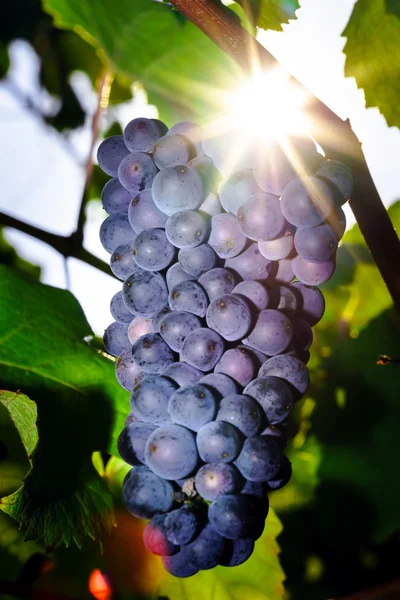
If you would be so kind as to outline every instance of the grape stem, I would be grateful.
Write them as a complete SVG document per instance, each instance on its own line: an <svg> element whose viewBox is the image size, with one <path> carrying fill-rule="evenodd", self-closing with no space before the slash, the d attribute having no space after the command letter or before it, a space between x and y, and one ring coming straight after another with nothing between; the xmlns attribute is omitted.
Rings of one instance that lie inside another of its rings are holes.
<svg viewBox="0 0 400 600"><path fill-rule="evenodd" d="M400 312L400 243L386 210L381 200L367 165L359 140L353 131L349 120L344 121L291 75L290 83L307 93L311 99L304 111L307 121L309 132L323 149L327 158L341 160L349 166L354 176L355 188L350 204L356 219L377 266L393 300L396 309ZM255 65L266 70L276 68L280 63L257 40L242 27L234 13L230 16L228 11L216 0L170 0L176 9L187 18L242 67L245 72L251 73Z"/></svg>

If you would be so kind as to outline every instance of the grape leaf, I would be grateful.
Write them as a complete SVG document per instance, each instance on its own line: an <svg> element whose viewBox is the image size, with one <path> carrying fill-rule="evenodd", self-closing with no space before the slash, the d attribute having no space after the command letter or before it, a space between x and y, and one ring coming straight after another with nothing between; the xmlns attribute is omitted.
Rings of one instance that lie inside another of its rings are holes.
<svg viewBox="0 0 400 600"><path fill-rule="evenodd" d="M37 418L37 409L36 404L25 395L18 392L11 392L4 390L0 390L0 402L7 410L13 422L19 433L20 437L29 459L31 459L32 454L38 440L38 435L36 422Z"/></svg>
<svg viewBox="0 0 400 600"><path fill-rule="evenodd" d="M298 0L260 0L259 4L257 25L263 29L267 30L270 29L278 31L282 31L282 24L287 24L291 20L295 19L296 17L295 13L299 6Z"/></svg>
<svg viewBox="0 0 400 600"><path fill-rule="evenodd" d="M397 15L400 19L400 0L385 0L386 2L386 7L387 11L390 15L390 13Z"/></svg>
<svg viewBox="0 0 400 600"><path fill-rule="evenodd" d="M346 55L345 73L346 77L355 77L358 88L364 88L366 107L377 107L385 118L389 126L400 126L400 105L398 101L400 93L400 79L398 75L400 68L400 20L393 10L393 1L389 9L384 0L358 0L355 5L349 21L342 35L346 37L347 41L343 51Z"/></svg>
<svg viewBox="0 0 400 600"><path fill-rule="evenodd" d="M180 117L201 119L207 118L218 109L219 90L231 88L237 81L238 67L200 30L161 3L144 0L122 0L117 3L112 0L99 0L94 4L88 0L44 0L44 8L53 16L57 27L77 30L84 38L103 50L109 61L110 68L132 80L140 80L149 94L149 101L157 103L161 117L170 122L172 118Z"/></svg>
<svg viewBox="0 0 400 600"><path fill-rule="evenodd" d="M78 302L69 292L26 280L10 269L0 265L0 386L5 389L20 390L22 394L2 395L2 401L13 412L12 417L22 436L28 454L32 455L32 468L20 489L0 502L0 509L19 521L28 538L42 539L46 545L69 544L72 539L80 546L85 535L98 537L112 524L111 497L104 482L97 474L91 462L92 451L103 450L116 454L116 440L123 426L128 406L128 393L123 391L116 382L113 363L87 344L83 339L92 333ZM36 403L38 416L38 441L32 453L35 441L34 429L36 417L27 396Z"/></svg>
<svg viewBox="0 0 400 600"><path fill-rule="evenodd" d="M279 562L279 546L276 540L282 529L281 523L272 508L270 510L266 522L264 533L256 543L254 552L250 559L240 566L233 568L228 568L219 566L209 571L202 571L190 578L181 580L165 573L162 577L158 595L176 600L184 600L190 598L196 598L196 600L209 600L214 597L220 600L279 600L283 598L284 592L283 582L284 574Z"/></svg>

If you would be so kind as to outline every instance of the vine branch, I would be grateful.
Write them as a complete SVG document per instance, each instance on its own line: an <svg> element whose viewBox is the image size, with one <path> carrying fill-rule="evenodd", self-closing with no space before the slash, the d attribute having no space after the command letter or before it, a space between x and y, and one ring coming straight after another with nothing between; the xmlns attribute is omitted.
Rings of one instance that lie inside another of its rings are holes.
<svg viewBox="0 0 400 600"><path fill-rule="evenodd" d="M350 204L359 226L378 268L392 297L396 309L400 312L400 243L386 210L381 200L369 170L359 141L352 129L349 120L344 121L291 75L290 82L307 93L312 99L304 110L309 132L324 150L326 157L343 161L350 167L355 181L355 188ZM180 12L202 31L226 53L233 58L246 73L252 73L255 68L272 69L279 65L278 61L242 27L233 14L229 16L222 6L212 0L170 0L176 9Z"/></svg>

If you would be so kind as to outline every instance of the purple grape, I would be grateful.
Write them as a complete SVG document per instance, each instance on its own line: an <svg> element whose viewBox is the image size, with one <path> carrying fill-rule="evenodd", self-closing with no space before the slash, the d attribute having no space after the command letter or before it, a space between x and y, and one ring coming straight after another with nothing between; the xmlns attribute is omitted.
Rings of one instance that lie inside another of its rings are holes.
<svg viewBox="0 0 400 600"><path fill-rule="evenodd" d="M209 244L220 258L231 258L241 253L244 249L247 242L247 237L241 232L236 216L226 213L213 216L211 220L211 231L209 239Z"/></svg>
<svg viewBox="0 0 400 600"><path fill-rule="evenodd" d="M195 147L197 155L200 157L204 155L202 144L203 131L200 126L195 123L187 121L177 123L169 130L168 134L174 135L177 134L186 137L192 144Z"/></svg>
<svg viewBox="0 0 400 600"><path fill-rule="evenodd" d="M118 291L112 298L110 304L110 311L112 316L115 320L128 325L130 324L134 316L129 310L123 302L123 298L122 291Z"/></svg>
<svg viewBox="0 0 400 600"><path fill-rule="evenodd" d="M163 556L162 561L164 568L171 574L176 577L183 578L189 577L194 575L199 571L188 561L185 546L179 552L171 556Z"/></svg>
<svg viewBox="0 0 400 600"><path fill-rule="evenodd" d="M188 166L193 167L199 174L202 180L205 195L212 193L216 188L219 181L221 177L218 171L214 165L213 160L205 155L196 157L188 162ZM222 208L219 204L219 210L216 212L221 212ZM201 206L199 210L204 210Z"/></svg>
<svg viewBox="0 0 400 600"><path fill-rule="evenodd" d="M166 277L167 286L169 291L178 284L184 281L194 281L197 279L185 271L183 269L179 263L175 263L167 270Z"/></svg>
<svg viewBox="0 0 400 600"><path fill-rule="evenodd" d="M112 355L116 356L120 355L123 351L131 347L127 334L127 330L128 328L126 324L115 321L108 326L105 331L103 337L104 346L107 352Z"/></svg>
<svg viewBox="0 0 400 600"><path fill-rule="evenodd" d="M218 333L212 330L205 328L200 328L191 332L185 339L182 347L181 356L181 360L189 364L202 371L207 372L212 370L222 356L224 349L224 341Z"/></svg>
<svg viewBox="0 0 400 600"><path fill-rule="evenodd" d="M307 391L309 384L309 374L307 369L303 362L297 358L289 355L278 355L270 358L263 364L258 374L258 377L267 377L272 376L279 377L290 383L295 394L294 401L299 400Z"/></svg>
<svg viewBox="0 0 400 600"><path fill-rule="evenodd" d="M250 169L246 171L242 171L232 174L222 185L220 192L220 200L224 210L235 215L237 215L239 207L243 204L254 194L259 190L258 186Z"/></svg>
<svg viewBox="0 0 400 600"><path fill-rule="evenodd" d="M167 366L162 373L162 375L171 379L177 383L181 387L183 387L197 383L203 377L203 372L188 364L184 362L174 362Z"/></svg>
<svg viewBox="0 0 400 600"><path fill-rule="evenodd" d="M110 215L120 212L126 213L132 198L132 194L125 189L120 183L117 177L114 177L105 184L101 193L101 200L103 209Z"/></svg>
<svg viewBox="0 0 400 600"><path fill-rule="evenodd" d="M273 439L269 436L257 436L248 438L245 441L241 452L235 463L241 473L246 479L256 482L263 482L272 479L278 472L282 458L282 453L279 447Z"/></svg>
<svg viewBox="0 0 400 600"><path fill-rule="evenodd" d="M326 218L325 222L333 231L338 241L342 238L345 232L346 228L346 217L344 212L342 208L336 206L334 211Z"/></svg>
<svg viewBox="0 0 400 600"><path fill-rule="evenodd" d="M181 350L184 339L193 330L201 327L201 322L198 317L191 313L183 311L173 311L166 315L160 322L160 334L164 340L173 351L178 352Z"/></svg>
<svg viewBox="0 0 400 600"><path fill-rule="evenodd" d="M235 426L247 437L251 437L258 434L263 424L263 414L258 402L248 396L237 394L222 398L216 418L217 421L225 421Z"/></svg>
<svg viewBox="0 0 400 600"><path fill-rule="evenodd" d="M336 252L338 241L334 232L328 225L323 224L315 227L299 228L296 232L294 238L294 244L297 252L301 257L307 261L317 263L322 263L329 260Z"/></svg>
<svg viewBox="0 0 400 600"><path fill-rule="evenodd" d="M204 201L198 209L202 213L211 217L223 211L222 207L220 203L218 195L212 192L205 197Z"/></svg>
<svg viewBox="0 0 400 600"><path fill-rule="evenodd" d="M164 123L156 119L136 118L128 123L124 131L124 138L127 148L132 152L137 152L137 151L149 153L153 152L154 146L160 137L165 134L167 129Z"/></svg>
<svg viewBox="0 0 400 600"><path fill-rule="evenodd" d="M193 248L205 242L207 238L209 228L207 220L199 211L190 210L186 210L175 213L168 218L166 225L166 235L171 244L178 248Z"/></svg>
<svg viewBox="0 0 400 600"><path fill-rule="evenodd" d="M144 453L147 440L151 433L156 429L156 425L149 423L133 422L125 426L118 438L118 451L122 459L131 466L137 466L145 463L145 457Z"/></svg>
<svg viewBox="0 0 400 600"><path fill-rule="evenodd" d="M173 422L186 427L194 431L198 432L201 427L214 419L217 412L217 403L215 395L206 386L197 383L191 386L182 387L173 393L170 398L168 405L168 411Z"/></svg>
<svg viewBox="0 0 400 600"><path fill-rule="evenodd" d="M286 284L291 283L295 277L293 272L292 263L292 259L288 258L289 259L283 259L274 263L276 266L274 273L275 281L275 285Z"/></svg>
<svg viewBox="0 0 400 600"><path fill-rule="evenodd" d="M144 544L149 551L159 556L170 556L177 553L179 551L179 547L170 542L167 538L165 525L164 524L166 516L162 514L153 516L151 520L146 525L143 532L143 538Z"/></svg>
<svg viewBox="0 0 400 600"><path fill-rule="evenodd" d="M227 494L237 493L243 485L243 479L235 467L226 463L209 463L202 466L197 472L195 479L195 486L198 493L207 501L213 501L217 499L221 496Z"/></svg>
<svg viewBox="0 0 400 600"><path fill-rule="evenodd" d="M209 523L204 528L194 540L184 547L189 563L198 569L205 570L216 567L224 553L226 542L225 538L219 535Z"/></svg>
<svg viewBox="0 0 400 600"><path fill-rule="evenodd" d="M325 300L321 291L315 286L306 285L300 282L296 282L291 285L291 288L296 295L298 306L298 316L306 320L310 325L312 327L320 321L325 311Z"/></svg>
<svg viewBox="0 0 400 600"><path fill-rule="evenodd" d="M143 518L147 519L153 517L155 514L167 512L172 508L174 501L174 491L171 483L159 477L147 468L143 466L137 466L128 472L123 483L122 494L124 502L129 512L138 518Z"/></svg>
<svg viewBox="0 0 400 600"><path fill-rule="evenodd" d="M258 248L257 244L253 243L243 252L237 256L226 260L225 263L225 267L233 270L244 280L267 280L273 272L273 263L262 256Z"/></svg>
<svg viewBox="0 0 400 600"><path fill-rule="evenodd" d="M224 397L230 395L238 393L239 389L237 384L232 378L227 375L223 373L218 373L214 372L201 377L198 383L205 385L218 393L220 397Z"/></svg>
<svg viewBox="0 0 400 600"><path fill-rule="evenodd" d="M254 550L254 541L250 538L239 538L234 540L230 540L226 546L222 559L220 559L219 564L226 567L233 567L241 565L249 559Z"/></svg>
<svg viewBox="0 0 400 600"><path fill-rule="evenodd" d="M129 151L124 142L123 136L119 135L111 136L102 141L97 152L97 160L100 167L104 172L113 177L118 177L118 169L121 162L129 152Z"/></svg>
<svg viewBox="0 0 400 600"><path fill-rule="evenodd" d="M174 356L171 350L161 337L159 334L146 334L137 340L132 347L132 355L135 361L144 372L158 374L162 372L168 365L174 361Z"/></svg>
<svg viewBox="0 0 400 600"><path fill-rule="evenodd" d="M153 317L168 303L168 292L164 278L159 273L149 272L142 270L138 270L125 281L123 285L123 300L125 304L134 315L144 317Z"/></svg>
<svg viewBox="0 0 400 600"><path fill-rule="evenodd" d="M183 281L172 288L169 294L169 305L173 311L183 311L190 312L200 317L204 317L208 306L208 300L203 288L197 283L193 281Z"/></svg>
<svg viewBox="0 0 400 600"><path fill-rule="evenodd" d="M255 505L249 497L242 495L231 495L227 494L212 503L209 508L209 518L211 526L221 535L229 539L252 537L255 527L259 525L260 515L256 514Z"/></svg>
<svg viewBox="0 0 400 600"><path fill-rule="evenodd" d="M153 198L156 205L160 210L169 216L177 212L184 210L197 210L204 200L204 191L201 177L195 169L186 165L177 165L175 166L167 167L158 173L154 179L152 190Z"/></svg>
<svg viewBox="0 0 400 600"><path fill-rule="evenodd" d="M178 388L177 384L166 377L153 375L148 376L133 389L130 400L131 413L138 419L143 422L151 423L156 425L160 425L171 421L168 409L168 403L171 396Z"/></svg>
<svg viewBox="0 0 400 600"><path fill-rule="evenodd" d="M238 285L236 285L232 291L233 294L243 296L249 301L253 307L260 311L266 309L268 305L269 298L269 294L265 286L261 282L251 280L241 281Z"/></svg>
<svg viewBox="0 0 400 600"><path fill-rule="evenodd" d="M201 512L194 507L191 507L185 504L180 508L169 512L165 517L166 536L173 544L180 545L189 543L196 535L199 531L202 525L202 517Z"/></svg>
<svg viewBox="0 0 400 600"><path fill-rule="evenodd" d="M158 209L154 203L152 196L151 188L147 188L134 196L131 201L128 208L128 217L132 228L137 234L150 228L165 227L167 216Z"/></svg>
<svg viewBox="0 0 400 600"><path fill-rule="evenodd" d="M199 460L195 437L192 431L182 426L171 423L172 424L166 424L156 429L149 437L146 444L145 453L146 463L153 472L160 477L173 480L182 478L192 473L198 464Z"/></svg>
<svg viewBox="0 0 400 600"><path fill-rule="evenodd" d="M242 339L249 332L252 322L252 317L249 305L245 299L238 295L227 294L217 298L211 302L207 310L206 319L208 327L216 331L227 341L236 341Z"/></svg>
<svg viewBox="0 0 400 600"><path fill-rule="evenodd" d="M240 431L232 425L223 421L212 421L203 426L199 431L197 435L197 446L200 457L204 462L213 463L217 463L221 462L226 463L232 462L239 454L243 445L243 437Z"/></svg>
<svg viewBox="0 0 400 600"><path fill-rule="evenodd" d="M238 223L241 230L248 238L256 241L263 240L273 240L284 233L286 226L286 222L282 213L279 199L275 195L259 192L252 196L243 204L240 207L237 214Z"/></svg>
<svg viewBox="0 0 400 600"><path fill-rule="evenodd" d="M259 313L255 326L248 337L249 343L256 348L270 356L279 354L285 350L291 341L293 333L292 325L290 319L281 312L273 309L267 309Z"/></svg>
<svg viewBox="0 0 400 600"><path fill-rule="evenodd" d="M292 260L292 264L293 272L300 282L307 285L320 285L328 281L335 271L336 263L335 258L332 258L322 263L315 263L307 261L300 256L298 256Z"/></svg>
<svg viewBox="0 0 400 600"><path fill-rule="evenodd" d="M240 344L236 346L236 349L240 350L249 354L257 366L256 368L259 369L261 366L269 357L255 348L250 346L246 344Z"/></svg>
<svg viewBox="0 0 400 600"><path fill-rule="evenodd" d="M121 162L118 169L118 178L123 187L129 191L135 194L144 190L152 185L158 170L151 156L142 152L135 152L127 155Z"/></svg>
<svg viewBox="0 0 400 600"><path fill-rule="evenodd" d="M162 319L168 314L172 312L169 306L168 305L159 310L156 314L152 319L153 333L160 333L160 331L159 327Z"/></svg>
<svg viewBox="0 0 400 600"><path fill-rule="evenodd" d="M208 271L199 277L198 282L206 291L209 299L211 301L225 294L231 293L236 283L236 278L234 274L227 269L217 267Z"/></svg>
<svg viewBox="0 0 400 600"><path fill-rule="evenodd" d="M292 286L277 285L270 288L269 293L269 307L286 313L290 315L296 311L298 307L298 298L296 292Z"/></svg>
<svg viewBox="0 0 400 600"><path fill-rule="evenodd" d="M220 360L215 367L215 372L228 375L243 387L254 377L256 371L257 365L251 352L245 349L236 347L228 350L223 354Z"/></svg>
<svg viewBox="0 0 400 600"><path fill-rule="evenodd" d="M136 363L132 356L132 350L130 346L120 354L115 364L115 369L116 377L120 385L128 391L132 391L135 386L147 375Z"/></svg>
<svg viewBox="0 0 400 600"><path fill-rule="evenodd" d="M179 262L185 271L197 278L203 273L208 271L216 266L216 255L212 248L207 244L202 244L193 248L184 247L179 250L178 257Z"/></svg>
<svg viewBox="0 0 400 600"><path fill-rule="evenodd" d="M271 436L281 449L282 451L286 447L287 443L287 437L284 431L281 427L275 425L269 424L260 435L265 436Z"/></svg>
<svg viewBox="0 0 400 600"><path fill-rule="evenodd" d="M123 244L117 247L114 251L111 256L110 263L110 267L113 274L120 279L124 281L131 275L138 270L138 266L135 261L133 257L133 243L129 243L127 244Z"/></svg>
<svg viewBox="0 0 400 600"><path fill-rule="evenodd" d="M148 319L139 317L133 319L130 323L128 327L128 338L132 345L141 337L146 334L151 333L155 333L153 328L153 324L152 319Z"/></svg>
<svg viewBox="0 0 400 600"><path fill-rule="evenodd" d="M155 145L153 151L153 159L156 165L160 170L170 166L187 164L190 159L194 157L194 149L188 140L184 137L178 134L174 135L169 130L168 134L160 138Z"/></svg>
<svg viewBox="0 0 400 600"><path fill-rule="evenodd" d="M312 344L313 338L313 333L311 327L308 322L304 319L297 317L291 318L293 329L293 337L292 342L296 349L304 350L308 350Z"/></svg>
<svg viewBox="0 0 400 600"><path fill-rule="evenodd" d="M261 253L264 257L272 261L280 260L288 257L292 251L294 246L294 235L292 229L286 229L285 233L280 237L273 240L265 241L259 241L258 246Z"/></svg>
<svg viewBox="0 0 400 600"><path fill-rule="evenodd" d="M349 169L345 164L335 160L327 160L322 163L319 169L315 174L315 176L334 185L340 193L342 197L341 200L341 204L344 204L350 197L352 193L354 184L353 177Z"/></svg>
<svg viewBox="0 0 400 600"><path fill-rule="evenodd" d="M291 463L288 458L284 455L282 455L281 464L280 468L275 476L271 479L265 484L268 490L272 490L271 491L280 489L286 485L289 481L291 477L292 473L292 467Z"/></svg>
<svg viewBox="0 0 400 600"><path fill-rule="evenodd" d="M314 177L304 177L301 179L297 179L288 184L282 193L281 202L281 206L282 212L287 221L298 227L311 227L319 225L334 211L335 207L334 195L329 186L321 180Z"/></svg>
<svg viewBox="0 0 400 600"><path fill-rule="evenodd" d="M278 424L285 420L292 410L293 404L293 395L289 385L282 379L272 376L267 377L259 377L255 379L246 386L243 393L255 399L263 409L269 424Z"/></svg>
<svg viewBox="0 0 400 600"><path fill-rule="evenodd" d="M100 228L100 240L103 247L108 253L112 254L116 248L122 244L132 243L135 240L136 236L130 225L127 215L122 213L115 213L106 218L103 222Z"/></svg>
<svg viewBox="0 0 400 600"><path fill-rule="evenodd" d="M134 242L132 251L135 261L139 267L148 271L158 271L164 269L174 260L175 252L174 246L169 242L163 229L159 228L153 228L141 232L137 236Z"/></svg>

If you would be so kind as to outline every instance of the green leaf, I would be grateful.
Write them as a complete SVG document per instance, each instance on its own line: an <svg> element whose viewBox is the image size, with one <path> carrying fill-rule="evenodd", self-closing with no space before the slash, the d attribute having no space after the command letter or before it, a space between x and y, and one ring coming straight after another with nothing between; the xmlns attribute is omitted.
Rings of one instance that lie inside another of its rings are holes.
<svg viewBox="0 0 400 600"><path fill-rule="evenodd" d="M87 344L83 339L92 332L78 303L69 292L22 279L13 271L2 266L0 270L0 385L4 388L21 390L21 394L1 396L3 404L7 404L17 427L24 430L23 441L29 455L35 442L34 431L36 416L28 397L36 402L38 417L38 441L32 457L32 468L25 480L23 487L10 496L1 500L0 509L19 521L28 538L42 539L46 545L69 544L72 539L80 546L85 535L97 538L112 525L111 497L104 482L95 471L91 461L92 451L103 450L116 454L116 440L123 426L128 406L128 393L123 391L116 382L113 363Z"/></svg>
<svg viewBox="0 0 400 600"><path fill-rule="evenodd" d="M390 15L390 13L397 15L400 19L400 0L385 0L386 2L386 7L387 11Z"/></svg>
<svg viewBox="0 0 400 600"><path fill-rule="evenodd" d="M398 1L396 5L396 15L393 2L388 6L385 0L358 0L355 5L349 21L342 35L348 38L344 50L346 56L345 73L347 77L355 77L358 88L363 88L367 107L377 107L385 118L389 126L400 126L400 105L398 101L400 94L400 80L399 76L400 66L400 20L398 16Z"/></svg>
<svg viewBox="0 0 400 600"><path fill-rule="evenodd" d="M178 115L203 120L222 108L218 105L221 89L230 89L237 81L239 70L232 60L228 57L196 27L189 22L179 18L168 6L147 0L122 0L117 3L112 0L100 0L94 4L89 0L44 0L44 7L54 18L57 26L78 31L84 38L103 51L108 58L111 69L132 80L140 80L149 94L149 102L156 102L160 110L160 116L169 122Z"/></svg>
<svg viewBox="0 0 400 600"><path fill-rule="evenodd" d="M18 392L11 392L0 389L0 402L7 410L20 436L28 457L30 460L38 439L38 435L36 422L37 418L37 409L36 404L25 395Z"/></svg>
<svg viewBox="0 0 400 600"><path fill-rule="evenodd" d="M267 30L270 29L278 31L282 31L282 24L287 24L291 20L296 19L296 10L299 9L299 5L298 0L260 0L259 4L257 25L263 29Z"/></svg>
<svg viewBox="0 0 400 600"><path fill-rule="evenodd" d="M181 580L166 573L160 587L159 596L167 597L173 600L184 600L194 598L198 600L209 600L213 598L220 600L279 600L283 598L284 592L283 584L284 574L279 562L279 548L276 539L282 530L281 524L273 509L270 509L266 522L264 533L256 543L254 553L246 563L234 568L217 567L208 571L203 571L190 578Z"/></svg>

